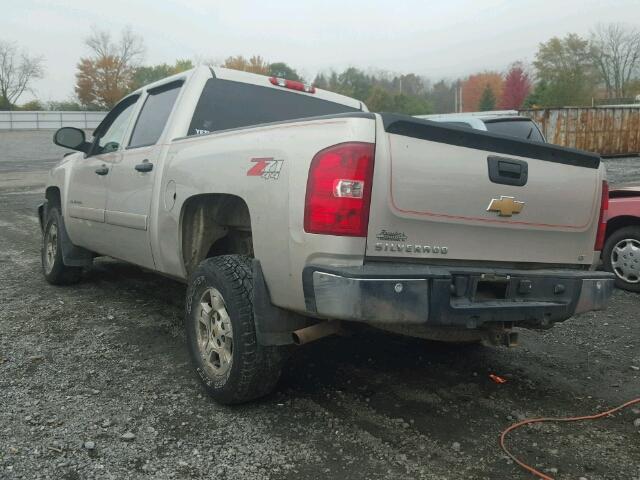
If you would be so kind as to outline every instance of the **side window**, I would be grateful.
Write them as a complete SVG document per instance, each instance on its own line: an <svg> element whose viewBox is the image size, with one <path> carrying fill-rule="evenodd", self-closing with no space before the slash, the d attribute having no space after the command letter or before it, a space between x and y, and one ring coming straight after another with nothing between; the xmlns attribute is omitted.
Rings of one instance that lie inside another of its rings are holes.
<svg viewBox="0 0 640 480"><path fill-rule="evenodd" d="M180 89L182 81L170 83L149 91L146 99L135 125L128 148L133 148L152 145L156 143L160 137L172 110Z"/></svg>
<svg viewBox="0 0 640 480"><path fill-rule="evenodd" d="M117 105L108 115L103 122L99 125L94 134L95 138L92 153L92 155L117 151L121 146L135 106L139 96L138 95L126 98Z"/></svg>

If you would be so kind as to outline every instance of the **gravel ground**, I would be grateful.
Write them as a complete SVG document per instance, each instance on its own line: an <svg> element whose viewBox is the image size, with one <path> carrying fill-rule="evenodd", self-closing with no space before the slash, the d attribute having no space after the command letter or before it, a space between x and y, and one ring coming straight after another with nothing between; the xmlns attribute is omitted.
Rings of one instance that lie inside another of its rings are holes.
<svg viewBox="0 0 640 480"><path fill-rule="evenodd" d="M103 259L85 273L82 283L69 289L49 286L40 275L39 248L40 235L34 207L41 201L44 172L60 155L58 149L48 144L51 132L0 133L0 422L0 479L169 478L278 479L320 478L379 479L499 479L528 478L498 450L498 432L523 417L581 415L602 410L640 395L640 296L617 290L608 311L584 314L544 332L522 331L519 348L453 347L374 332L362 332L346 338L329 338L299 349L289 361L277 392L258 403L233 408L219 406L204 395L190 369L181 324L185 286L119 262ZM511 436L513 450L559 479L640 479L640 406L597 422L524 428ZM640 159L606 161L614 183L640 177ZM487 374L496 373L509 380L500 386L490 381Z"/></svg>

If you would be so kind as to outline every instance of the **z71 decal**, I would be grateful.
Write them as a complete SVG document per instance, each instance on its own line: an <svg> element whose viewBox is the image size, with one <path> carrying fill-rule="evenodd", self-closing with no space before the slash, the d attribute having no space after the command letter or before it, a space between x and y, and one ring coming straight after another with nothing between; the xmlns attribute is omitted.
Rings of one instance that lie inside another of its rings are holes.
<svg viewBox="0 0 640 480"><path fill-rule="evenodd" d="M247 172L247 176L259 176L265 179L278 179L282 168L283 160L277 160L273 158L252 158L251 162L256 163Z"/></svg>

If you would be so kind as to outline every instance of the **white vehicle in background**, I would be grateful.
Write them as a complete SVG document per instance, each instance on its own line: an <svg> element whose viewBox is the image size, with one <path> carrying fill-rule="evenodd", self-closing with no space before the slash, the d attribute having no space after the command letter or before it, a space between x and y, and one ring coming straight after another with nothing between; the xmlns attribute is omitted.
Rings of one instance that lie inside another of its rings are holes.
<svg viewBox="0 0 640 480"><path fill-rule="evenodd" d="M520 116L516 110L503 110L501 111L469 112L460 113L425 115L418 115L417 118L443 123L451 126L468 127L478 130L487 131L493 133L512 136L526 140L542 142L547 142L536 123L529 118L524 116Z"/></svg>

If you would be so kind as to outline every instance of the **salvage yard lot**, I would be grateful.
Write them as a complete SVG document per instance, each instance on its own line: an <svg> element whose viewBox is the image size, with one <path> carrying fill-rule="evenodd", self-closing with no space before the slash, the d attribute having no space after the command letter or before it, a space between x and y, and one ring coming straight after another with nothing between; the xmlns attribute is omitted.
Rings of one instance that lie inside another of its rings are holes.
<svg viewBox="0 0 640 480"><path fill-rule="evenodd" d="M0 426L0 478L114 478L244 478L452 479L473 478L499 479L528 478L499 451L497 440L500 431L518 419L534 416L562 416L594 413L640 395L640 295L616 291L608 311L584 314L548 331L521 331L519 348L454 347L370 331L320 341L294 352L276 393L257 403L232 408L219 406L205 396L190 369L181 326L185 286L113 260L99 259L77 287L61 288L47 285L40 272L39 250L40 234L35 208L41 201L46 169L56 162L63 152L50 144L51 132L0 132ZM590 423L531 427L512 434L513 450L559 479L640 479L640 427L633 426L640 413L630 409L611 418ZM606 161L613 184L640 181L640 158ZM498 386L488 379L490 372L507 378L507 383Z"/></svg>

